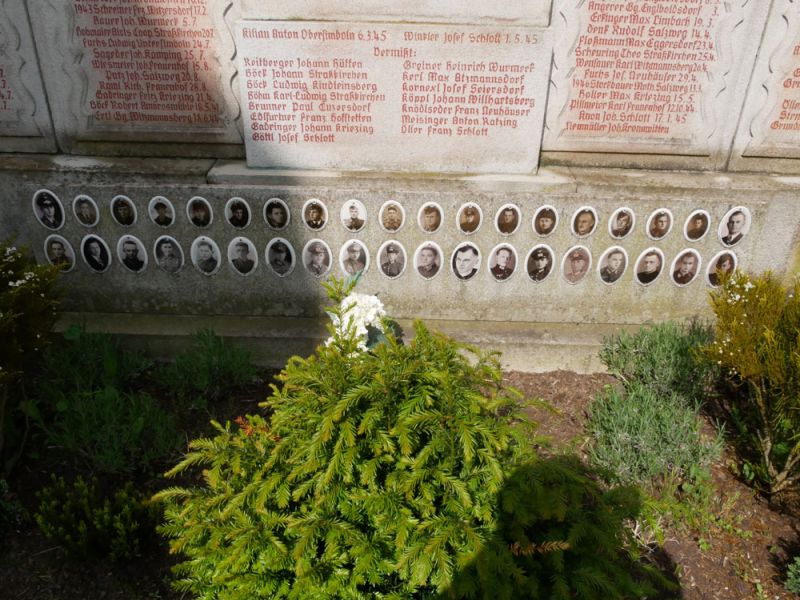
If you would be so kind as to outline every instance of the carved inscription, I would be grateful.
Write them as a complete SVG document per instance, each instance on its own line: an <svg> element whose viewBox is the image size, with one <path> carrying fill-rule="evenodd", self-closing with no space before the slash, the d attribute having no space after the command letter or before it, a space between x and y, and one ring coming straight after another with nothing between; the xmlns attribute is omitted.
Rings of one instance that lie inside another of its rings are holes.
<svg viewBox="0 0 800 600"><path fill-rule="evenodd" d="M3 56L0 56L0 120L8 120L14 117L17 104L17 97L11 87L10 81L7 75L8 71L8 65Z"/></svg>
<svg viewBox="0 0 800 600"><path fill-rule="evenodd" d="M800 130L800 41L793 46L790 70L781 83L782 91L779 104L780 109L770 123L770 127L777 135L790 136L792 141L796 143L796 132Z"/></svg>
<svg viewBox="0 0 800 600"><path fill-rule="evenodd" d="M507 149L505 155L527 163L521 170L534 169L538 148L530 148L542 123L544 88L549 66L540 29L496 29L395 25L372 29L359 25L268 23L251 21L240 28L242 94L247 113L248 159L265 155L264 148L276 149L268 155L283 165L314 166L380 166L432 170L428 157L443 170L473 170L487 158L497 160L500 145ZM452 147L464 154L448 165L441 151ZM298 148L321 150L321 162L292 150ZM325 146L336 152L338 164L327 164Z"/></svg>
<svg viewBox="0 0 800 600"><path fill-rule="evenodd" d="M148 129L190 125L194 127L220 127L220 107L213 93L215 30L205 0L72 0L75 13L74 36L83 51L82 63L89 73L88 104L95 127L113 126L117 128L121 125Z"/></svg>

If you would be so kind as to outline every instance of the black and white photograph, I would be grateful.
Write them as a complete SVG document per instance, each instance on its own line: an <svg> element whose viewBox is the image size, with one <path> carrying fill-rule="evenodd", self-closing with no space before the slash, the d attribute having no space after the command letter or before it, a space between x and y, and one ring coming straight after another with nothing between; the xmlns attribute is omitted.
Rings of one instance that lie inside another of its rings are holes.
<svg viewBox="0 0 800 600"><path fill-rule="evenodd" d="M289 224L291 220L291 213L285 201L279 198L274 197L267 200L264 206L264 220L271 229L278 231L284 230Z"/></svg>
<svg viewBox="0 0 800 600"><path fill-rule="evenodd" d="M706 280L710 286L717 287L729 276L734 272L738 265L738 259L735 253L731 251L721 251L714 256L709 262L706 274Z"/></svg>
<svg viewBox="0 0 800 600"><path fill-rule="evenodd" d="M205 275L209 276L215 274L219 269L221 265L221 253L215 241L207 236L199 236L192 242L190 250L190 256L193 264L198 271Z"/></svg>
<svg viewBox="0 0 800 600"><path fill-rule="evenodd" d="M252 242L247 237L236 237L229 243L227 251L228 263L232 270L238 274L243 276L247 276L254 272L258 263L258 251Z"/></svg>
<svg viewBox="0 0 800 600"><path fill-rule="evenodd" d="M348 275L355 275L360 272L366 271L369 265L369 254L365 245L360 240L350 239L341 247L339 255L339 263L342 271Z"/></svg>
<svg viewBox="0 0 800 600"><path fill-rule="evenodd" d="M613 239L622 239L629 235L634 228L635 224L635 214L633 210L628 207L618 207L612 214L608 222L609 234Z"/></svg>
<svg viewBox="0 0 800 600"><path fill-rule="evenodd" d="M204 198L199 196L195 196L188 201L186 207L187 216L190 222L195 226L201 228L207 228L213 223L213 212L210 203Z"/></svg>
<svg viewBox="0 0 800 600"><path fill-rule="evenodd" d="M431 202L423 204L417 215L419 227L426 233L433 233L439 230L443 221L443 210L437 203Z"/></svg>
<svg viewBox="0 0 800 600"><path fill-rule="evenodd" d="M265 252L265 260L272 271L277 275L281 277L289 275L294 269L296 262L296 258L294 249L290 242L283 238L273 238L267 245Z"/></svg>
<svg viewBox="0 0 800 600"><path fill-rule="evenodd" d="M49 263L58 267L62 273L66 273L72 271L75 266L75 253L70 243L62 236L53 234L47 237L44 244L45 255Z"/></svg>
<svg viewBox="0 0 800 600"><path fill-rule="evenodd" d="M147 252L143 244L137 237L130 235L124 235L119 240L117 244L117 257L121 264L129 271L135 273L141 273L147 268L148 258Z"/></svg>
<svg viewBox="0 0 800 600"><path fill-rule="evenodd" d="M130 227L136 224L138 217L137 209L131 199L124 195L118 195L111 199L110 208L112 217L117 224L126 227Z"/></svg>
<svg viewBox="0 0 800 600"><path fill-rule="evenodd" d="M667 236L671 230L673 225L673 216L671 211L666 208L659 208L651 213L646 224L646 232L648 237L653 240L660 240Z"/></svg>
<svg viewBox="0 0 800 600"><path fill-rule="evenodd" d="M245 229L250 223L251 217L251 213L249 205L243 198L237 197L232 197L227 202L225 206L225 216L228 223L237 229Z"/></svg>
<svg viewBox="0 0 800 600"><path fill-rule="evenodd" d="M711 220L708 212L701 209L697 209L692 212L687 219L684 228L684 236L688 241L693 242L699 241L705 237L710 228Z"/></svg>
<svg viewBox="0 0 800 600"><path fill-rule="evenodd" d="M361 231L364 227L366 222L367 214L366 208L360 200L350 199L345 202L340 212L340 218L344 228L351 232L356 232Z"/></svg>
<svg viewBox="0 0 800 600"><path fill-rule="evenodd" d="M81 246L81 253L85 262L90 269L97 273L103 273L109 269L111 262L111 252L108 246L104 240L98 236L89 234L82 239Z"/></svg>
<svg viewBox="0 0 800 600"><path fill-rule="evenodd" d="M98 224L100 216L99 210L96 203L93 198L85 194L79 194L74 198L72 206L74 214L78 222L85 227L94 227Z"/></svg>
<svg viewBox="0 0 800 600"><path fill-rule="evenodd" d="M598 222L598 217L594 208L589 206L583 206L576 210L573 216L572 223L572 227L574 235L580 238L584 238L590 236L596 229Z"/></svg>
<svg viewBox="0 0 800 600"><path fill-rule="evenodd" d="M651 247L642 252L637 260L634 268L636 281L642 285L646 286L651 284L657 280L663 269L664 263L664 254L659 248Z"/></svg>
<svg viewBox="0 0 800 600"><path fill-rule="evenodd" d="M482 210L478 204L470 202L462 205L459 209L456 216L457 225L460 231L467 235L475 233L481 226L483 219Z"/></svg>
<svg viewBox="0 0 800 600"><path fill-rule="evenodd" d="M40 189L33 195L32 202L33 211L40 224L49 229L54 230L58 230L64 225L65 219L65 215L63 206L59 198L52 192L46 189Z"/></svg>
<svg viewBox="0 0 800 600"><path fill-rule="evenodd" d="M179 271L182 267L184 263L184 256L182 248L176 239L170 236L161 236L155 241L153 250L156 264L161 269L168 273L173 274Z"/></svg>
<svg viewBox="0 0 800 600"><path fill-rule="evenodd" d="M604 284L611 285L615 284L624 274L628 265L628 256L626 250L620 246L612 246L605 250L598 261L598 274L601 280Z"/></svg>
<svg viewBox="0 0 800 600"><path fill-rule="evenodd" d="M382 229L387 232L393 233L399 230L405 224L405 211L401 204L395 201L387 201L382 206L379 213L379 218Z"/></svg>
<svg viewBox="0 0 800 600"><path fill-rule="evenodd" d="M431 279L435 277L441 269L443 255L440 247L436 244L432 242L425 242L418 247L414 256L414 267L418 274L425 279Z"/></svg>
<svg viewBox="0 0 800 600"><path fill-rule="evenodd" d="M558 212L556 208L550 205L543 205L537 209L533 216L532 225L534 232L541 237L546 237L552 234L558 224Z"/></svg>
<svg viewBox="0 0 800 600"><path fill-rule="evenodd" d="M507 204L500 207L495 218L495 226L497 231L503 235L511 235L517 231L521 222L521 212L518 206L511 204Z"/></svg>
<svg viewBox="0 0 800 600"><path fill-rule="evenodd" d="M577 245L570 248L565 254L562 260L561 268L564 279L570 284L576 284L583 280L590 271L592 263L591 253L587 247L581 245Z"/></svg>
<svg viewBox="0 0 800 600"><path fill-rule="evenodd" d="M497 244L491 251L488 257L487 265L490 275L497 281L506 281L514 274L517 263L517 256L515 248L508 244Z"/></svg>
<svg viewBox="0 0 800 600"><path fill-rule="evenodd" d="M750 229L751 223L751 217L749 209L743 206L738 206L729 210L724 216L718 228L718 234L720 242L727 247L731 247L736 245L746 236Z"/></svg>
<svg viewBox="0 0 800 600"><path fill-rule="evenodd" d="M464 281L472 279L478 272L480 268L481 258L481 254L479 249L474 243L464 242L456 246L452 254L451 263L452 271L457 279Z"/></svg>
<svg viewBox="0 0 800 600"><path fill-rule="evenodd" d="M691 283L696 279L701 267L701 257L698 251L694 249L687 248L680 252L673 261L670 270L673 282L680 287L686 286Z"/></svg>
<svg viewBox="0 0 800 600"><path fill-rule="evenodd" d="M310 229L316 231L322 230L326 225L328 218L328 213L324 203L317 199L310 199L305 202L302 210L303 220L306 226Z"/></svg>
<svg viewBox="0 0 800 600"><path fill-rule="evenodd" d="M402 275L405 270L407 262L407 258L405 249L399 242L393 241L387 241L382 244L378 253L378 259L380 266L380 270L383 275L391 279L394 279Z"/></svg>
<svg viewBox="0 0 800 600"><path fill-rule="evenodd" d="M175 211L171 202L165 196L154 196L150 201L148 205L148 214L152 222L160 227L165 228L169 227L175 223Z"/></svg>
<svg viewBox="0 0 800 600"><path fill-rule="evenodd" d="M320 278L326 275L331 268L332 260L331 250L326 243L318 239L311 239L305 246L303 250L303 263L307 271L315 277Z"/></svg>
<svg viewBox="0 0 800 600"><path fill-rule="evenodd" d="M554 254L552 248L544 244L540 244L531 249L526 260L526 269L531 281L538 282L544 281L549 276L553 269L554 261Z"/></svg>

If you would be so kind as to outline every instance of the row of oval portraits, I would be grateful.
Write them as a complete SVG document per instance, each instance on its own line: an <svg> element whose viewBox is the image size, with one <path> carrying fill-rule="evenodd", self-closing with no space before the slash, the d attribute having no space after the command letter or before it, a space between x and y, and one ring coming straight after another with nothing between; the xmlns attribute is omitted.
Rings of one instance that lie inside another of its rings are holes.
<svg viewBox="0 0 800 600"><path fill-rule="evenodd" d="M482 255L475 243L463 242L454 249L450 258L450 268L457 279L466 281L474 278L481 269ZM237 237L229 243L227 251L228 265L237 273L246 276L255 271L259 260L258 252L249 238ZM264 258L271 270L279 276L286 276L294 270L298 261L292 244L284 238L274 238L266 246ZM629 262L627 251L618 245L604 250L597 264L597 273L603 283L611 285L620 280L627 270ZM701 272L702 258L697 250L688 247L677 254L669 269L673 283L681 287L692 283ZM571 247L562 257L561 274L568 283L577 284L591 271L592 257L587 247L579 245ZM201 236L193 241L190 252L192 263L202 273L212 275L218 271L222 262L219 248L212 238ZM515 248L508 244L499 244L491 250L486 265L489 273L497 282L509 279L517 271L518 257ZM147 269L148 255L142 242L133 235L120 237L116 248L118 260L131 272L140 273ZM640 253L634 268L634 280L643 285L652 284L664 272L665 256L659 248L651 247ZM425 242L418 247L413 258L413 268L423 279L433 279L441 272L444 253L437 243ZM307 271L318 278L331 272L331 248L323 240L315 239L305 245L302 252L302 263ZM392 280L405 272L408 262L405 248L398 241L387 241L379 248L379 272ZM183 250L177 240L169 236L161 236L154 243L153 252L157 266L170 273L176 273L184 264ZM81 253L84 261L93 271L104 273L111 266L111 251L103 239L94 235L86 235L81 242ZM552 273L556 255L548 245L540 244L530 250L525 261L525 269L530 279L537 282L546 280ZM361 241L353 239L343 245L339 254L339 266L344 273L351 274L367 270L370 265L369 251ZM68 272L75 267L74 251L66 238L53 234L45 240L45 251L49 262ZM706 269L706 281L711 285L718 285L720 272L731 273L737 265L737 257L732 251L721 251L712 258Z"/></svg>
<svg viewBox="0 0 800 600"><path fill-rule="evenodd" d="M725 247L736 245L750 231L751 215L747 207L737 206L728 210L718 226L718 237ZM63 208L59 199L50 190L39 190L33 197L34 212L42 225L57 231L64 223ZM291 210L281 198L270 198L263 206L263 218L269 227L278 231L287 228L291 221ZM600 222L597 210L589 205L577 208L572 217L572 233L581 239L594 234ZM494 219L495 230L504 236L518 232L522 222L522 211L517 205L507 204L499 207ZM671 209L659 208L651 213L646 223L645 232L653 240L663 239L671 232L675 219ZM339 214L344 228L354 232L362 231L367 221L367 209L361 201L353 199L346 201ZM633 231L636 221L635 212L627 207L620 207L613 212L608 222L608 232L612 238L623 239ZM694 242L703 239L711 228L711 217L707 210L696 209L686 219L683 230L685 239ZM465 203L456 213L456 226L467 235L477 232L484 220L482 208L474 203ZM557 229L560 213L554 206L545 205L537 208L530 225L537 234L546 237ZM250 225L252 213L248 203L240 197L232 197L226 203L224 211L227 222L236 228L242 229ZM171 202L163 196L154 196L148 204L148 215L154 224L167 228L175 222L175 210ZM302 208L303 222L310 230L322 230L329 221L327 206L319 199L309 199ZM190 222L199 227L209 227L213 221L213 209L205 198L195 196L186 203L186 214ZM421 205L417 215L418 226L425 232L434 233L440 229L444 220L442 207L433 201ZM86 195L77 195L72 206L77 221L89 228L99 223L99 210L94 200ZM380 208L380 224L386 232L396 232L406 221L405 208L395 201L388 201ZM133 226L138 219L135 205L127 196L119 195L112 199L110 206L112 216L117 223L124 226Z"/></svg>

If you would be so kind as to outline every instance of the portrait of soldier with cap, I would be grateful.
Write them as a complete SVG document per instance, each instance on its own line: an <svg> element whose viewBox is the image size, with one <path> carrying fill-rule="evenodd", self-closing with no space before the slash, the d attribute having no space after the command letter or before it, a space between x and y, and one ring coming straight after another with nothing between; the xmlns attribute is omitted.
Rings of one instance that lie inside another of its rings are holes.
<svg viewBox="0 0 800 600"><path fill-rule="evenodd" d="M554 207L547 205L539 208L534 216L533 223L534 231L541 236L548 236L553 232L557 224L557 213Z"/></svg>
<svg viewBox="0 0 800 600"><path fill-rule="evenodd" d="M474 233L480 227L482 219L482 215L480 207L476 204L472 203L467 203L460 208L458 214L458 226L461 231L466 234Z"/></svg>
<svg viewBox="0 0 800 600"><path fill-rule="evenodd" d="M550 273L552 269L553 259L552 251L545 245L534 247L529 256L527 262L527 271L531 280L538 282L543 281Z"/></svg>
<svg viewBox="0 0 800 600"><path fill-rule="evenodd" d="M368 260L368 255L365 247L359 240L350 240L344 244L340 253L340 264L344 272L350 275L354 275L366 269Z"/></svg>
<svg viewBox="0 0 800 600"><path fill-rule="evenodd" d="M316 200L309 200L303 208L304 221L309 228L313 230L320 230L325 226L327 218L327 212L323 204Z"/></svg>
<svg viewBox="0 0 800 600"><path fill-rule="evenodd" d="M452 268L455 275L458 279L466 281L471 279L475 276L479 269L480 263L480 253L478 248L473 244L465 242L457 246L453 253L452 260Z"/></svg>
<svg viewBox="0 0 800 600"><path fill-rule="evenodd" d="M47 228L53 230L60 229L64 223L64 215L63 208L60 201L53 193L48 190L39 190L34 194L33 201L33 205L35 214L40 223Z"/></svg>
<svg viewBox="0 0 800 600"><path fill-rule="evenodd" d="M311 240L308 243L304 252L304 263L307 271L316 277L322 277L329 271L331 262L330 257L330 251L325 243L320 240Z"/></svg>
<svg viewBox="0 0 800 600"><path fill-rule="evenodd" d="M380 213L380 222L383 229L388 232L394 232L400 229L404 223L405 215L402 206L396 202L392 201L387 201L382 207Z"/></svg>
<svg viewBox="0 0 800 600"><path fill-rule="evenodd" d="M563 275L566 281L571 284L576 284L584 278L588 272L591 264L591 256L587 248L581 246L577 246L572 248L566 253L562 270Z"/></svg>
<svg viewBox="0 0 800 600"><path fill-rule="evenodd" d="M294 267L294 253L293 249L288 241L281 238L276 238L271 240L267 247L267 260L270 267L277 275L284 276L291 272Z"/></svg>
<svg viewBox="0 0 800 600"><path fill-rule="evenodd" d="M364 227L366 218L366 209L360 201L352 199L346 202L341 212L341 218L343 226L350 231L355 232L359 231Z"/></svg>
<svg viewBox="0 0 800 600"><path fill-rule="evenodd" d="M383 274L390 278L395 278L402 274L405 268L405 251L399 243L395 242L387 242L379 252L381 263L380 269Z"/></svg>
<svg viewBox="0 0 800 600"><path fill-rule="evenodd" d="M148 212L151 219L155 224L161 227L169 227L174 221L174 210L169 201L164 196L156 196L151 199L148 208Z"/></svg>

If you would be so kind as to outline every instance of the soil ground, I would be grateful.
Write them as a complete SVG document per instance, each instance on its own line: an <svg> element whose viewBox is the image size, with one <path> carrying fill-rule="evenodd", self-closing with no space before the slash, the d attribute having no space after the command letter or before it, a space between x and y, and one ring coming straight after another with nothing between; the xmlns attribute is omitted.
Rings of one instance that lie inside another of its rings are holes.
<svg viewBox="0 0 800 600"><path fill-rule="evenodd" d="M714 503L723 519L699 532L672 526L666 530L663 547L653 543L649 559L680 583L680 591L663 597L693 600L794 599L782 586L787 558L800 552L800 532L791 510L777 511L735 477L729 465L736 464L732 456L725 456L714 466L713 475L717 493ZM84 563L68 560L60 549L41 534L30 519L4 538L0 547L0 598L11 600L176 600L184 597L168 587L169 569L174 561L162 544L140 559L121 565L103 561ZM506 380L526 395L545 399L555 410L530 409L530 414L539 424L539 432L550 438L549 452L568 448L582 454L587 441L584 428L589 400L605 386L614 384L614 378L603 374L579 375L565 370L539 374L507 373ZM9 485L25 506L35 506L34 491L46 481L52 464L29 463L18 468ZM225 419L254 410L267 390L263 394L256 390L222 406L215 407L216 418Z"/></svg>

